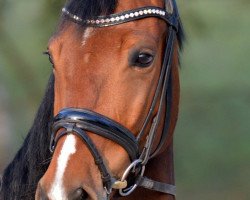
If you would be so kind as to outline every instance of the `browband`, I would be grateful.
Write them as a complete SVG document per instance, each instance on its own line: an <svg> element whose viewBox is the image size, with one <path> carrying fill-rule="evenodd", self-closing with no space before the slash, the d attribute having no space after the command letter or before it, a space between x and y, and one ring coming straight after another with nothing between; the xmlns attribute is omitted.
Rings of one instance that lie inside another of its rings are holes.
<svg viewBox="0 0 250 200"><path fill-rule="evenodd" d="M82 25L93 27L103 27L112 26L137 20L150 17L156 17L162 19L167 22L170 26L173 26L177 31L178 27L178 20L174 14L170 13L169 13L165 10L161 8L153 6L146 6L148 7L144 7L123 12L109 15L105 16L99 16L95 18L91 19L84 20L76 15L73 14L68 11L67 8L63 8L62 11L64 15L74 22L79 24Z"/></svg>

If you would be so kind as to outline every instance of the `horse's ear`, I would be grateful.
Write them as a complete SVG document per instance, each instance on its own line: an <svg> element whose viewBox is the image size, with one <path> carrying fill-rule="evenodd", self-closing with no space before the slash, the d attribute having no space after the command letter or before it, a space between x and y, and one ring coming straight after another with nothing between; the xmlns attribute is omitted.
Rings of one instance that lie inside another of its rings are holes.
<svg viewBox="0 0 250 200"><path fill-rule="evenodd" d="M172 0L165 0L165 8L167 12L167 13L172 14L174 10L173 4Z"/></svg>

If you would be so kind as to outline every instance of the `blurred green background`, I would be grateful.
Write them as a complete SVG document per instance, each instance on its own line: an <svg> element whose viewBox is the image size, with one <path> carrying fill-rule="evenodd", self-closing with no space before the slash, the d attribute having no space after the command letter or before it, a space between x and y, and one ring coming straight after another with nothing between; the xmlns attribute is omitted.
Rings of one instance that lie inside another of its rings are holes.
<svg viewBox="0 0 250 200"><path fill-rule="evenodd" d="M179 0L178 2L187 37L187 39L182 57L181 78L182 91L179 121L175 134L175 156L176 182L178 189L178 199L191 200L209 200L213 199L234 200L250 200L250 82L249 78L250 72L250 11L250 0L212 0L208 1L202 0ZM63 0L50 0L38 1L24 0L20 1L8 0L0 0L0 173L6 165L13 157L28 131L44 92L45 87L51 71L50 63L42 53L46 49L47 41L55 29Z"/></svg>

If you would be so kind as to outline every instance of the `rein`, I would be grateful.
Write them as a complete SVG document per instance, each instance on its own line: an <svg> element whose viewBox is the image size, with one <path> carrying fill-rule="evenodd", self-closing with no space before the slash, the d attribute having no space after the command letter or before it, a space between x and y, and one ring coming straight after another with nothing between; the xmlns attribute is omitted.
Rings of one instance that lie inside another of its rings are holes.
<svg viewBox="0 0 250 200"><path fill-rule="evenodd" d="M90 151L101 174L103 185L109 197L113 189L119 189L120 196L126 196L130 194L139 186L152 190L176 196L176 187L173 185L152 180L144 176L145 168L149 160L157 155L161 150L167 139L171 108L172 95L171 86L172 82L171 77L171 68L174 46L174 42L178 31L179 17L175 0L165 0L165 9L151 6L140 8L106 16L99 16L94 19L84 20L71 13L65 8L62 9L63 14L69 19L76 23L86 26L99 27L104 27L111 26L151 17L156 17L162 19L167 23L169 28L168 35L166 39L166 44L163 62L160 75L151 106L143 125L137 137L129 130L117 122L107 117L90 110L73 108L66 108L60 111L58 115L54 118L54 122L52 126L52 133L50 147L51 152L53 152L59 139L65 135L70 134L74 134L82 139ZM131 163L127 168L120 180L116 180L109 172L103 161L102 157L98 151L94 143L85 131L93 133L113 141L123 147L128 153ZM164 129L161 136L161 139L155 151L151 152L156 133L160 122L160 118L164 113L164 103L167 103ZM142 137L146 134L145 130L153 116L152 116L159 98L160 102L156 116L155 116L142 151L139 150L139 143ZM128 185L127 178L133 174L134 178L133 184ZM56 133L60 130L62 132Z"/></svg>

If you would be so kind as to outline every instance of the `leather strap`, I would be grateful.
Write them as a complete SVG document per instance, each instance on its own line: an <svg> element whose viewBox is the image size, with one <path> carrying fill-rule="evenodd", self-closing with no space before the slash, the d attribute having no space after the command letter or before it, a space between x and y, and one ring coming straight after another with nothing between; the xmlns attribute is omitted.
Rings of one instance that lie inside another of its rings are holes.
<svg viewBox="0 0 250 200"><path fill-rule="evenodd" d="M147 138L146 144L145 144L143 152L140 158L143 160L143 165L146 165L151 156L150 155L152 148L154 140L159 124L161 120L160 116L161 117L163 113L164 105L166 99L167 91L170 80L171 65L172 61L173 47L175 36L175 31L171 26L169 29L169 35L167 40L166 41L166 48L163 65L162 67L163 71L162 72L163 76L159 80L155 95L154 100L151 106L150 111L154 110L155 108L155 103L154 101L158 100L157 95L161 92L160 102L158 110L156 115L151 126L151 128ZM161 133L164 134L164 139L168 138L167 137L167 132L165 133ZM144 134L146 133L142 132L140 133L140 137ZM147 122L147 123L149 122L145 121L144 124ZM167 108L168 110L171 108ZM152 116L152 113L148 113L151 114ZM147 119L149 116L148 114ZM159 149L159 147L156 148Z"/></svg>
<svg viewBox="0 0 250 200"><path fill-rule="evenodd" d="M115 142L124 148L127 152L131 160L132 161L138 158L139 152L139 148L138 143L135 137L129 130L113 120L112 120L107 117L92 111L86 109L66 108L59 112L59 113L55 118L52 131L51 142L51 150L53 153L53 150L56 145L57 140L54 139L56 134L58 130L64 126L65 124L69 124L74 123L76 127L84 130L89 131L106 138L111 140Z"/></svg>
<svg viewBox="0 0 250 200"><path fill-rule="evenodd" d="M151 152L150 159L156 156L160 153L163 148L163 147L167 140L169 135L169 129L171 118L172 99L172 86L171 71L170 73L169 82L167 90L166 105L165 121L163 130L161 136L160 140L154 152Z"/></svg>
<svg viewBox="0 0 250 200"><path fill-rule="evenodd" d="M87 146L91 153L94 159L95 163L98 167L101 173L101 177L103 182L103 184L107 191L111 191L112 189L112 179L103 161L102 157L91 139L86 133L85 131L77 127L76 127L74 123L67 123L63 125L60 127L65 129L65 130L59 133L54 140L55 140L56 144L58 140L64 136L70 134L74 134L81 138Z"/></svg>
<svg viewBox="0 0 250 200"><path fill-rule="evenodd" d="M140 177L139 179L138 186L155 191L168 194L175 196L176 194L176 186L169 184L167 184L165 183L152 180L146 177Z"/></svg>
<svg viewBox="0 0 250 200"><path fill-rule="evenodd" d="M166 85L166 87L164 90L166 89L166 107L165 122L161 137L158 145L154 152L150 155L150 158L152 158L156 156L162 149L168 137L169 131L170 122L171 118L172 98L172 82L171 75L169 75L168 85ZM179 14L176 2L174 1L176 0L165 0L165 7L172 7L174 12L173 15L173 16L178 22L179 25ZM170 65L172 64L173 54L173 43L170 52L168 61L168 65ZM174 42L176 38L176 33L178 32L178 28L176 29L172 29L172 27L169 27L171 32L172 30L173 32L173 38L172 42ZM171 72L171 68L169 72L170 74ZM168 48L167 46L166 51Z"/></svg>

